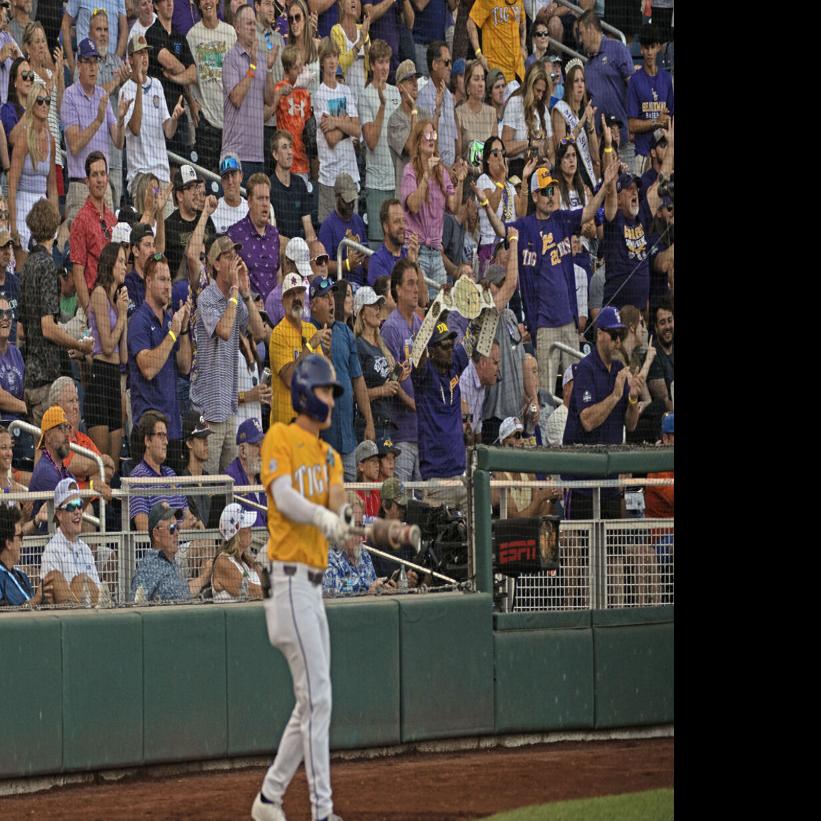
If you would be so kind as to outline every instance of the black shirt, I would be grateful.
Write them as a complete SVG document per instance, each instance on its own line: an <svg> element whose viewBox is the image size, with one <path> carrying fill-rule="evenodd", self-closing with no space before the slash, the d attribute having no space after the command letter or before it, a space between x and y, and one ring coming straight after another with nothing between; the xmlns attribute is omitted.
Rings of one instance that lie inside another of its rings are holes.
<svg viewBox="0 0 821 821"><path fill-rule="evenodd" d="M280 235L288 238L299 237L305 239L305 234L302 222L302 217L311 213L311 199L304 181L299 175L291 173L291 186L287 189L274 173L270 178L270 197L274 210L278 230Z"/></svg>
<svg viewBox="0 0 821 821"><path fill-rule="evenodd" d="M165 254L168 259L172 280L176 280L179 267L184 258L186 246L198 223L201 212L197 212L193 220L189 221L182 218L180 211L176 209L165 219L165 227L166 243ZM207 249L211 240L217 233L213 222L209 216L206 226L203 246ZM187 266L184 267L187 275Z"/></svg>
<svg viewBox="0 0 821 821"><path fill-rule="evenodd" d="M168 34L158 18L146 31L146 41L152 48L148 50L149 58L148 76L157 78L163 86L169 113L173 111L180 96L183 92L184 87L165 78L162 65L158 62L158 54L164 47L172 54L187 68L194 62L186 37L175 32Z"/></svg>

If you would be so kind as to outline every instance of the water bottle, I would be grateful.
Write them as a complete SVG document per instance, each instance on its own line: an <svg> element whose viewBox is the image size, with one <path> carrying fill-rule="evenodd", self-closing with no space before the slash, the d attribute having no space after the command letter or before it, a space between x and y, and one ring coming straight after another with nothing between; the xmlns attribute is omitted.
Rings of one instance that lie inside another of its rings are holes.
<svg viewBox="0 0 821 821"><path fill-rule="evenodd" d="M240 588L239 595L242 600L248 598L249 582L249 578L247 572L244 572L243 575Z"/></svg>
<svg viewBox="0 0 821 821"><path fill-rule="evenodd" d="M343 584L342 595L345 596L351 596L353 593L353 585L352 581L349 577L345 577Z"/></svg>
<svg viewBox="0 0 821 821"><path fill-rule="evenodd" d="M408 591L408 582L406 570L404 565L401 565L400 573L398 580L398 591Z"/></svg>
<svg viewBox="0 0 821 821"><path fill-rule="evenodd" d="M146 594L144 586L140 584L135 591L134 602L137 605L142 605L146 603Z"/></svg>

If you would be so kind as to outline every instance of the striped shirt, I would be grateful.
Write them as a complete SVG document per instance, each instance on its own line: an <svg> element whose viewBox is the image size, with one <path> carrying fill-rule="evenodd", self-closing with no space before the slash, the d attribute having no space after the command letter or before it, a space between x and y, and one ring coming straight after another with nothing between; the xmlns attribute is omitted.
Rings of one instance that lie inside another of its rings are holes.
<svg viewBox="0 0 821 821"><path fill-rule="evenodd" d="M188 505L185 496L181 494L173 495L147 495L152 490L156 490L160 486L138 485L130 492L140 494L131 497L129 501L129 515L132 520L136 515L142 513L148 515L154 504L163 501L167 501L171 508L183 511L188 511ZM133 478L146 477L154 477L161 478L174 477L178 475L169 467L163 465L159 475L142 459L134 468L129 475Z"/></svg>
<svg viewBox="0 0 821 821"><path fill-rule="evenodd" d="M207 421L219 423L227 421L236 413L238 405L237 359L239 346L239 333L245 333L250 315L243 300L239 299L234 323L228 340L223 340L216 334L216 327L229 305L228 300L213 280L198 296L195 335L197 350L195 366L192 371L190 396L192 402L200 411Z"/></svg>

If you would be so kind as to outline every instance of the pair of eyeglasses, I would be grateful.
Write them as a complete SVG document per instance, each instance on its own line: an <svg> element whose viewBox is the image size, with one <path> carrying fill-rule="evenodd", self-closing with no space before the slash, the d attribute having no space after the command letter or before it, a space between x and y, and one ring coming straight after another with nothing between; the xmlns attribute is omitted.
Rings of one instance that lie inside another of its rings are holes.
<svg viewBox="0 0 821 821"><path fill-rule="evenodd" d="M449 57L449 59L445 59L442 61L444 64L444 65L449 67L452 65L452 61Z"/></svg>
<svg viewBox="0 0 821 821"><path fill-rule="evenodd" d="M454 341L451 339L446 339L436 343L438 347L446 350L454 347Z"/></svg>
<svg viewBox="0 0 821 821"><path fill-rule="evenodd" d="M437 132L434 131L427 134L423 134L424 139L431 142L436 141L436 140L438 136Z"/></svg>
<svg viewBox="0 0 821 821"><path fill-rule="evenodd" d="M605 332L610 336L611 341L623 340L625 337L625 332L620 330L611 331L613 330L609 330Z"/></svg>
<svg viewBox="0 0 821 821"><path fill-rule="evenodd" d="M173 535L178 529L178 525L175 523L168 525L168 532Z"/></svg>
<svg viewBox="0 0 821 821"><path fill-rule="evenodd" d="M311 262L315 263L316 265L321 266L327 265L329 261L329 255L325 254L321 254L312 259Z"/></svg>
<svg viewBox="0 0 821 821"><path fill-rule="evenodd" d="M553 197L555 190L555 186L550 185L546 187L538 190L540 194L545 197Z"/></svg>
<svg viewBox="0 0 821 821"><path fill-rule="evenodd" d="M50 106L50 97L37 96L35 100L35 104L41 105Z"/></svg>
<svg viewBox="0 0 821 821"><path fill-rule="evenodd" d="M100 221L100 226L106 239L110 241L111 239L111 230L103 218L101 216Z"/></svg>
<svg viewBox="0 0 821 821"><path fill-rule="evenodd" d="M60 509L66 512L73 513L82 509L84 502L80 499L75 499L63 505Z"/></svg>
<svg viewBox="0 0 821 821"><path fill-rule="evenodd" d="M286 20L290 23L298 22L302 20L303 18L301 14L297 14L293 15L288 15Z"/></svg>
<svg viewBox="0 0 821 821"><path fill-rule="evenodd" d="M25 81L31 80L32 81L34 80L36 75L33 71L26 71L24 70L20 72L20 78Z"/></svg>
<svg viewBox="0 0 821 821"><path fill-rule="evenodd" d="M13 309L0 309L0 320L7 319L11 320L14 316L14 312Z"/></svg>
<svg viewBox="0 0 821 821"><path fill-rule="evenodd" d="M571 136L569 136L560 140L560 145L576 145L576 139Z"/></svg>
<svg viewBox="0 0 821 821"><path fill-rule="evenodd" d="M547 37L548 35L548 31L546 30L542 30L538 31L534 31L534 37Z"/></svg>

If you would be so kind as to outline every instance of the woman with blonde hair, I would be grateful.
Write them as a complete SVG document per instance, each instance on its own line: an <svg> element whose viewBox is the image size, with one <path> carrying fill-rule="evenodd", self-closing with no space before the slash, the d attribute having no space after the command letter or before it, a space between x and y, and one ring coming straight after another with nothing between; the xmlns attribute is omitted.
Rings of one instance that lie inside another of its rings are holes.
<svg viewBox="0 0 821 821"><path fill-rule="evenodd" d="M462 187L468 171L466 162L460 158L452 168L456 181L455 187L449 171L442 163L438 151L438 136L430 119L423 118L418 120L410 136L411 158L404 168L399 197L406 212L406 229L408 234L415 233L419 238L418 266L425 276L435 284L428 286L429 298L434 299L439 290L448 280L441 253L445 205L450 213L455 213L462 199Z"/></svg>
<svg viewBox="0 0 821 821"><path fill-rule="evenodd" d="M219 528L224 541L220 552L214 561L212 575L213 601L232 601L246 598L262 599L262 592L259 575L255 565L255 560L250 551L253 537L251 529L256 519L256 512L244 510L238 503L231 503L225 507L220 517Z"/></svg>
<svg viewBox="0 0 821 821"><path fill-rule="evenodd" d="M564 98L556 103L552 110L553 142L556 148L565 137L572 137L576 142L576 146L586 183L592 189L596 187L600 170L598 140L594 126L594 120L596 109L589 100L585 85L584 68L580 60L574 59L567 64L565 71L565 89Z"/></svg>
<svg viewBox="0 0 821 821"><path fill-rule="evenodd" d="M306 88L313 98L318 88L320 80L320 69L317 42L313 35L310 19L310 14L305 0L291 0L287 7L287 17L289 29L287 38L288 44L297 46L303 61L303 69L296 82L297 87Z"/></svg>
<svg viewBox="0 0 821 821"><path fill-rule="evenodd" d="M44 84L38 81L33 84L28 94L26 110L21 121L23 138L16 140L13 148L9 176L9 221L12 237L17 243L15 250L16 268L20 270L28 255L28 248L31 234L24 220L35 202L46 197L56 208L58 204L55 164L55 142L49 131L47 121L50 104L50 98Z"/></svg>
<svg viewBox="0 0 821 821"><path fill-rule="evenodd" d="M552 167L554 160L554 149L552 141L553 130L548 107L552 86L542 63L534 63L527 71L522 85L508 98L501 125L501 137L506 150L509 164L509 174L522 177L528 153L547 159Z"/></svg>

